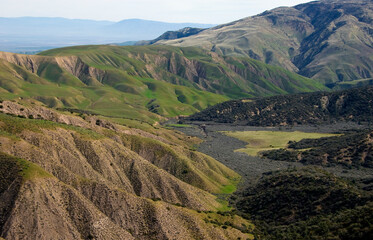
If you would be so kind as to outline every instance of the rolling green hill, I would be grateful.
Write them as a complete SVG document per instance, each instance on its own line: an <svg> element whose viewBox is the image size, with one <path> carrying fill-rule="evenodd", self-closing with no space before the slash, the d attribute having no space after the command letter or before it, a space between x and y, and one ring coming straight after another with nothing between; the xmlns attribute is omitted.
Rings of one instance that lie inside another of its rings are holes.
<svg viewBox="0 0 373 240"><path fill-rule="evenodd" d="M371 1L353 0L321 0L290 7L277 8L252 17L245 18L234 22L214 27L192 36L173 40L162 40L155 43L177 46L196 46L229 56L247 56L270 64L277 65L311 78L318 79L325 83L333 85L333 83L362 79L371 78L373 74L372 64L373 40L372 34L373 28L373 5Z"/></svg>
<svg viewBox="0 0 373 240"><path fill-rule="evenodd" d="M214 53L196 48L183 48L160 46L117 47L113 46L81 46L45 51L38 56L20 55L0 52L0 95L2 99L27 98L32 98L42 102L50 107L76 109L82 110L113 117L121 117L152 121L158 121L162 116L169 117L180 115L189 115L217 103L234 98L281 94L320 90L326 88L317 82L300 76L277 67L269 66L257 61L245 58L222 57Z"/></svg>
<svg viewBox="0 0 373 240"><path fill-rule="evenodd" d="M64 48L46 51L40 54L44 56L77 56L85 63L91 67L106 71L110 74L110 70L123 70L129 75L160 80L174 84L181 85L211 92L234 98L240 98L246 96L261 96L321 90L322 89L327 89L316 81L292 73L280 68L267 65L249 58L243 58L223 57L214 53L198 48L184 48L165 46L137 46L119 47L97 46L85 46L81 47ZM104 83L112 85L117 83L117 79L114 79L109 82L104 79Z"/></svg>

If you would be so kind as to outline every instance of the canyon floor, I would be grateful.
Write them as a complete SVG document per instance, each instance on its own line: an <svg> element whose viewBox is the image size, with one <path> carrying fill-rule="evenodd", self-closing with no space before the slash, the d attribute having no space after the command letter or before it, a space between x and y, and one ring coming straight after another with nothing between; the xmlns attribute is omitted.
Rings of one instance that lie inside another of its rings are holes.
<svg viewBox="0 0 373 240"><path fill-rule="evenodd" d="M307 166L301 163L280 161L276 161L258 157L250 156L242 152L235 152L235 150L246 147L247 143L232 137L223 134L222 131L295 131L325 133L342 133L349 130L366 128L367 126L350 123L343 123L319 125L307 125L288 127L262 127L240 126L229 124L223 124L211 122L186 122L184 126L172 125L172 121L167 123L177 130L182 132L190 136L195 136L200 138L205 141L199 145L197 150L214 158L235 171L242 176L242 181L241 186L246 186L255 183L264 173L291 168ZM373 176L373 169L365 168L348 168L340 166L334 166L330 167L321 167L326 171L331 172L341 177L356 179L363 179Z"/></svg>

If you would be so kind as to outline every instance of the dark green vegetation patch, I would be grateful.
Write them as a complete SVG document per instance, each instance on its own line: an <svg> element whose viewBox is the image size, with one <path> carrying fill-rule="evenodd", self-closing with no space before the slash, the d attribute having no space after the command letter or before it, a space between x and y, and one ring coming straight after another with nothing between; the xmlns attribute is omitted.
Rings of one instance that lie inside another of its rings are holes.
<svg viewBox="0 0 373 240"><path fill-rule="evenodd" d="M236 206L239 211L244 214L248 214L259 222L262 227L263 232L267 234L268 239L368 239L368 236L372 236L373 217L372 212L372 193L360 189L353 183L316 168L305 168L298 170L288 170L268 173L261 178L257 184L248 188L239 195L236 201ZM328 235L332 238L323 238Z"/></svg>
<svg viewBox="0 0 373 240"><path fill-rule="evenodd" d="M373 87L366 87L334 92L320 92L303 94L275 96L266 98L261 98L250 102L238 100L233 100L216 105L193 115L188 118L189 120L206 121L212 121L226 123L233 123L241 125L262 126L294 125L299 124L307 124L330 123L338 121L354 121L359 122L364 121L369 122L373 120L373 103L372 99L373 91Z"/></svg>
<svg viewBox="0 0 373 240"><path fill-rule="evenodd" d="M341 164L347 167L357 167L361 166L371 168L373 167L373 156L372 133L371 130L347 133L341 136L331 137L326 137L318 139L304 139L298 142L289 142L287 149L274 150L262 152L262 156L273 160L290 161L298 161L305 164L309 164L329 166L335 164Z"/></svg>

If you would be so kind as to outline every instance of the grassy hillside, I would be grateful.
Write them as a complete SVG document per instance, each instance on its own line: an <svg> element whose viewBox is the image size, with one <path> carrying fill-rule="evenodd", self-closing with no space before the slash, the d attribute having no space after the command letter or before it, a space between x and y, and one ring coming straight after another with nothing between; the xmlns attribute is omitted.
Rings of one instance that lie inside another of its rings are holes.
<svg viewBox="0 0 373 240"><path fill-rule="evenodd" d="M293 7L283 7L264 12L259 15L242 19L234 22L214 27L192 36L173 40L161 40L156 43L183 47L194 46L200 47L228 56L247 56L270 64L277 65L311 78L318 79L327 84L370 78L373 74L372 66L373 64L371 56L373 52L372 43L372 34L373 5L370 1L354 0L343 1L333 0L322 0L298 5Z"/></svg>
<svg viewBox="0 0 373 240"><path fill-rule="evenodd" d="M77 56L85 63L92 67L107 71L110 75L110 70L123 70L129 75L156 79L179 85L191 87L227 96L231 98L240 98L246 96L260 96L312 91L326 89L316 81L308 79L284 70L280 68L267 65L249 58L244 58L222 57L216 54L197 48L181 48L164 46L109 47L107 46L85 46L81 47L58 49L52 50L41 53L41 55L48 56ZM110 85L119 84L115 78L107 82L103 78L103 82Z"/></svg>
<svg viewBox="0 0 373 240"><path fill-rule="evenodd" d="M32 98L44 103L47 107L78 109L113 117L120 117L150 121L160 120L160 115L170 117L182 114L190 114L214 104L229 99L223 96L201 91L191 87L182 86L156 80L149 77L132 76L127 72L113 67L109 70L101 70L88 66L77 58L61 58L20 55L15 55L3 53L0 62L1 99Z"/></svg>
<svg viewBox="0 0 373 240"><path fill-rule="evenodd" d="M179 115L189 115L230 98L248 97L320 90L326 88L317 82L286 71L277 67L269 66L254 60L222 57L200 49L192 48L180 48L159 46L129 47L99 46L80 46L46 51L37 56L20 55L8 53L0 53L0 95L1 99L32 98L42 102L49 107L76 109L112 117L118 117L142 120L153 122L165 117L171 117Z"/></svg>
<svg viewBox="0 0 373 240"><path fill-rule="evenodd" d="M316 82L275 67L271 67L255 61L247 59L224 58L214 54L198 49L188 48L184 49L169 47L122 47L100 46L81 46L47 51L38 56L19 55L7 53L0 53L0 90L2 99L13 99L18 97L33 98L44 103L49 107L78 109L113 117L120 117L152 121L160 119L159 115L169 117L182 114L188 115L207 107L231 98L278 94L319 90L326 88Z"/></svg>
<svg viewBox="0 0 373 240"><path fill-rule="evenodd" d="M235 150L246 153L252 156L257 156L259 152L278 149L286 147L289 141L299 141L303 139L318 139L324 137L335 136L335 134L317 133L309 133L297 131L293 132L269 131L239 131L235 132L222 132L227 135L238 139L248 143L248 144L245 148Z"/></svg>

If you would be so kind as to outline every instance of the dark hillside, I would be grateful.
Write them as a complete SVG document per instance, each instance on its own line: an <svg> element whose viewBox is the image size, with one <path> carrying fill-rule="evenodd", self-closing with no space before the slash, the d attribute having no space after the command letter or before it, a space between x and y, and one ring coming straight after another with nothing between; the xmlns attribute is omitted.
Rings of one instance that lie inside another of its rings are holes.
<svg viewBox="0 0 373 240"><path fill-rule="evenodd" d="M329 166L335 164L341 164L347 167L361 167L359 166L373 168L373 157L372 130L363 131L348 133L340 136L315 139L304 139L298 142L289 142L288 149L283 149L267 151L262 153L262 156L270 159L288 161L300 162L306 164L311 164Z"/></svg>
<svg viewBox="0 0 373 240"><path fill-rule="evenodd" d="M162 40L168 40L177 39L190 36L197 34L201 32L206 29L201 28L197 28L185 27L185 28L175 31L168 31L162 34L162 35L155 39L146 41L147 40L135 42L135 45L150 45Z"/></svg>
<svg viewBox="0 0 373 240"><path fill-rule="evenodd" d="M226 123L232 123L240 125L265 126L271 126L305 124L331 123L337 121L357 121L355 122L365 121L370 122L373 117L373 87L365 87L336 92L321 92L305 94L276 96L272 97L257 99L252 101L240 100L235 100L222 103L195 114L188 118L189 120L204 121L210 121Z"/></svg>
<svg viewBox="0 0 373 240"><path fill-rule="evenodd" d="M306 168L301 170L287 170L280 172L271 172L264 175L256 185L247 189L243 192L239 201L237 201L237 208L241 211L251 214L255 218L279 225L293 223L320 214L330 214L345 209L365 204L370 199L354 186L343 180L319 169Z"/></svg>
<svg viewBox="0 0 373 240"><path fill-rule="evenodd" d="M269 172L266 176L262 177L256 185L248 188L237 195L236 206L238 210L243 214L248 214L257 220L263 232L267 234L267 239L371 239L372 235L372 215L373 217L372 197L371 193L358 188L355 184L335 176L319 169L309 168L297 170L296 169L277 172Z"/></svg>

